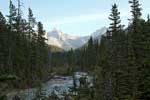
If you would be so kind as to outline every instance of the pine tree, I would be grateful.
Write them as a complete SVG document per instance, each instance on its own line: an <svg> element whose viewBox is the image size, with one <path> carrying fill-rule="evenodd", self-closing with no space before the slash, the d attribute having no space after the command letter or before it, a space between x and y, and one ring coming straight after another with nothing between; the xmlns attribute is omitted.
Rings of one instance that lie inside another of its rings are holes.
<svg viewBox="0 0 150 100"><path fill-rule="evenodd" d="M141 59L139 70L138 69L139 74L138 89L140 92L141 93L137 96L141 99L146 100L150 99L150 88L149 90L150 86L150 74L148 74L150 71L150 67L147 66L150 66L150 49L149 44L150 46L150 33L149 35L150 29L150 23L147 19L147 22L141 23L142 28L142 32L143 34L141 38L142 38L142 44L141 49L142 47L141 52L142 50L141 54L142 53L141 55L143 56L140 57Z"/></svg>
<svg viewBox="0 0 150 100"><path fill-rule="evenodd" d="M138 0L129 0L130 5L131 3L131 7L132 11L131 9L132 16L132 20L131 18L133 29L132 27L132 32L135 33L137 33L139 29L138 28L139 24L139 20L140 20L142 14L141 11L142 9L140 7L141 5Z"/></svg>
<svg viewBox="0 0 150 100"><path fill-rule="evenodd" d="M121 27L120 22L121 22L120 18L119 14L120 16L120 12L118 12L118 7L115 3L114 5L112 5L111 13L109 17L109 19L113 22L110 24L109 31L113 34L114 34L118 33L121 29Z"/></svg>
<svg viewBox="0 0 150 100"><path fill-rule="evenodd" d="M107 54L108 52L107 57L108 55L107 59L108 57L107 61L108 59L107 63L104 68L103 67L104 72L108 72L104 75L105 79L104 77L105 80L104 80L106 84L105 85L105 92L106 90L105 98L108 100L113 100L113 99L115 95L115 87L116 83L114 75L116 71L116 66L118 62L117 61L117 56L118 51L116 51L117 49L118 42L117 38L119 33L120 33L121 29L121 26L120 21L121 23L120 16L120 12L118 11L118 7L115 3L114 5L112 5L111 13L109 17L109 19L113 22L110 25L109 29L107 33L107 36L106 37L109 45L108 46L108 50Z"/></svg>
<svg viewBox="0 0 150 100"><path fill-rule="evenodd" d="M69 66L68 71L69 74L75 71L75 54L72 48L71 49L68 53L67 57L68 59L67 60L69 65L68 68Z"/></svg>
<svg viewBox="0 0 150 100"><path fill-rule="evenodd" d="M149 13L147 17L147 22L150 22L150 18Z"/></svg>
<svg viewBox="0 0 150 100"><path fill-rule="evenodd" d="M17 10L15 6L13 5L12 0L10 0L9 9L9 15L7 16L8 18L8 22L10 31L14 31L14 22L16 18L17 14Z"/></svg>
<svg viewBox="0 0 150 100"><path fill-rule="evenodd" d="M45 33L44 29L43 28L43 24L40 22L39 21L37 26L38 28L37 33L38 31L37 42L37 54L36 52L37 56L36 61L37 59L36 63L38 67L39 65L38 71L40 72L38 72L40 80L43 76L43 73L45 72L41 71L45 69L45 65L47 64L48 57L48 53L47 49L48 51L47 47L48 48L45 42L46 42Z"/></svg>
<svg viewBox="0 0 150 100"><path fill-rule="evenodd" d="M16 22L15 27L18 33L19 32L23 32L24 31L20 28L22 28L22 23L23 25L22 20L22 13L21 8L22 4L21 6L21 0L17 0L18 5L16 6L18 6L17 11L17 16L15 20Z"/></svg>
<svg viewBox="0 0 150 100"><path fill-rule="evenodd" d="M34 65L36 65L36 56L37 58L36 54L36 50L35 47L36 49L37 39L37 34L34 30L35 22L35 17L34 19L33 14L31 8L29 8L28 11L28 15L27 30L26 34L27 38L27 44L26 42L27 46L27 49L28 47L27 52L27 66L29 66L28 70L27 68L27 73L30 73L31 70L32 72L35 67ZM35 78L34 77L32 74L28 74L28 78L29 77Z"/></svg>
<svg viewBox="0 0 150 100"><path fill-rule="evenodd" d="M8 66L9 70L10 70L14 69L12 68L13 66L13 59L12 58L14 54L14 45L16 41L15 42L16 38L15 37L17 36L16 33L13 33L15 30L16 32L15 27L15 20L17 16L17 10L15 6L13 5L12 0L10 0L9 9L9 15L7 16L8 18L8 25L10 33L9 31L8 33L8 37L7 41L8 45L8 52L7 61L7 65L5 66Z"/></svg>
<svg viewBox="0 0 150 100"><path fill-rule="evenodd" d="M45 34L45 32L43 28L43 24L40 22L38 22L38 27L37 25L38 29L38 42L41 43L45 43L45 40L47 39L44 38Z"/></svg>
<svg viewBox="0 0 150 100"><path fill-rule="evenodd" d="M3 72L4 68L2 67L6 66L5 61L6 63L7 58L6 60L7 56L7 47L6 49L7 45L7 36L8 38L7 29L6 20L2 13L0 11L0 40L1 38L0 45L0 49L1 47L0 52L0 71L1 69L0 74L2 70Z"/></svg>
<svg viewBox="0 0 150 100"><path fill-rule="evenodd" d="M33 17L33 14L31 8L28 9L28 25L27 25L27 36L28 36L28 43L27 46L28 46L28 60L30 64L31 58L32 57L32 52L33 50L32 50L32 47L33 45L32 45L32 42L36 41L36 34L34 30L34 26L35 26L36 21L35 18ZM35 44L33 43L33 44ZM32 63L34 63L32 62ZM34 56L34 55L33 55Z"/></svg>
<svg viewBox="0 0 150 100"><path fill-rule="evenodd" d="M141 30L141 25L140 25L142 20L141 19L141 15L142 15L140 6L141 6L138 0L130 0L129 2L131 5L131 11L132 15L131 24L131 29L129 30L128 37L128 66L130 81L129 79L130 83L130 87L132 87L130 91L131 91L130 96L131 94L132 99L138 99L139 93L140 93L138 89L138 84L139 84L138 80L140 79L140 72L139 68L140 70L142 66L142 64L140 63L142 59L141 60L143 50L142 48L143 46L142 41L143 41L141 37L143 37L142 34Z"/></svg>
<svg viewBox="0 0 150 100"><path fill-rule="evenodd" d="M25 19L21 19L21 27L20 28L21 32L25 33L28 32L28 24L26 20ZM24 35L25 37L25 34Z"/></svg>
<svg viewBox="0 0 150 100"><path fill-rule="evenodd" d="M8 82L8 85L13 86L18 88L20 87L33 86L37 85L37 84L39 80L43 80L45 74L46 77L47 72L46 68L48 61L48 47L46 43L45 35L45 31L43 30L43 26L40 22L38 25L38 34L34 31L35 17L34 19L33 14L31 8L29 11L28 22L22 17L21 4L21 0L17 0L18 2L18 7L16 8L12 1L13 0L10 0L9 10L8 21L7 21L0 11L0 40L1 38L0 47L0 75L6 74L14 74L18 76L20 76L20 83L18 86L18 82L14 81L11 83Z"/></svg>
<svg viewBox="0 0 150 100"><path fill-rule="evenodd" d="M90 38L87 44L86 53L86 58L84 59L87 59L87 67L89 67L89 69L93 70L95 66L94 67L95 63L96 59L95 61L94 50L94 42L93 37L90 37ZM94 60L91 60L92 59Z"/></svg>
<svg viewBox="0 0 150 100"><path fill-rule="evenodd" d="M109 19L113 22L110 25L108 33L108 38L110 42L110 47L111 49L109 54L110 58L109 62L111 66L109 66L113 68L110 68L112 77L112 87L113 97L117 99L125 99L124 93L125 93L129 92L124 88L126 88L126 84L129 84L127 83L126 82L125 76L126 77L127 77L126 74L127 70L126 69L127 64L125 63L127 63L126 59L126 55L125 54L127 53L125 49L126 49L127 45L126 44L127 40L126 36L127 38L125 31L123 29L123 25L121 25L120 14L119 10L118 12L118 7L115 3L112 7L112 14L111 12Z"/></svg>
<svg viewBox="0 0 150 100"><path fill-rule="evenodd" d="M29 37L29 41L31 37L33 32L34 32L33 28L34 28L36 21L33 15L32 9L30 7L28 10L28 27Z"/></svg>
<svg viewBox="0 0 150 100"><path fill-rule="evenodd" d="M3 32L7 30L6 21L6 20L2 13L0 11L0 32Z"/></svg>

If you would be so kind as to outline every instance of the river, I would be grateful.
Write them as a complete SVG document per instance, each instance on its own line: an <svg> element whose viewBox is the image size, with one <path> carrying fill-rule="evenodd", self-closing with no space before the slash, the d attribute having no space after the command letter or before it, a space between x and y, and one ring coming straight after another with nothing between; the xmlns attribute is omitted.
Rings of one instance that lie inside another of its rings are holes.
<svg viewBox="0 0 150 100"><path fill-rule="evenodd" d="M68 94L71 87L73 87L73 77L71 76L63 76L55 75L54 77L47 82L42 84L41 90L44 94L44 95L48 97L53 93L55 93L59 98L63 98L64 97L63 94L66 93ZM37 88L31 88L27 89L18 91L13 91L7 94L8 100L12 100L12 98L16 95L20 98L22 99L20 100L31 100L35 98L36 96L36 94L38 90ZM91 85L93 85L92 82L92 77L87 74L88 73L82 72L75 72L74 74L77 86L79 86L79 82L80 84L79 80L81 77L85 77L87 78L87 82L89 82L89 85L93 86Z"/></svg>

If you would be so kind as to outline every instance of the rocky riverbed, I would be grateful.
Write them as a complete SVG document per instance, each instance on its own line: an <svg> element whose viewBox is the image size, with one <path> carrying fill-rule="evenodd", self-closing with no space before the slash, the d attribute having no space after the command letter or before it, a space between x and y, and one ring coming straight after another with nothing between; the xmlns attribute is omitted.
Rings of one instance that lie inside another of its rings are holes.
<svg viewBox="0 0 150 100"><path fill-rule="evenodd" d="M63 94L66 93L66 94L69 93L70 88L73 87L73 77L71 76L63 76L55 75L54 77L47 82L42 84L42 87L40 89L41 92L44 93L42 94L48 97L53 93L55 93L59 98L63 98ZM14 98L16 96L20 98L22 99L20 100L31 100L35 98L37 93L39 90L38 88L31 88L27 89L18 91L13 91L7 94L8 100L12 100L12 98ZM80 83L79 80L82 77L86 77L87 82L89 82L89 85L92 85L92 77L87 74L88 73L82 72L75 72L74 74L74 78L77 85L78 87Z"/></svg>

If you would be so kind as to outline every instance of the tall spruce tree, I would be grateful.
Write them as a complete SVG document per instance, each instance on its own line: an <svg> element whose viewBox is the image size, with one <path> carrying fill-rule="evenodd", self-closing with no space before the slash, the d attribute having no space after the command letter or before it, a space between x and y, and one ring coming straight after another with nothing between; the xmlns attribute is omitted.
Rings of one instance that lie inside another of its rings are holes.
<svg viewBox="0 0 150 100"><path fill-rule="evenodd" d="M16 21L15 27L16 27L17 32L22 32L22 28L21 30L22 26L21 27L22 23L22 13L21 8L22 4L21 6L21 0L17 0L17 4L18 2L17 7L17 16L15 21Z"/></svg>
<svg viewBox="0 0 150 100"><path fill-rule="evenodd" d="M139 72L138 68L139 69L141 66L140 61L141 61L140 57L141 59L142 45L141 36L142 36L141 32L141 28L140 24L141 20L141 10L140 6L141 6L138 0L129 0L129 2L131 5L131 11L132 15L131 24L131 29L128 34L128 64L129 68L130 72L129 70L129 75L131 79L130 80L131 84L130 84L132 88L131 92L130 96L131 94L132 99L138 99L139 92L138 89Z"/></svg>
<svg viewBox="0 0 150 100"><path fill-rule="evenodd" d="M10 31L14 31L14 22L16 18L17 14L17 10L13 3L12 4L12 0L10 0L9 9L9 15L7 16L8 18L8 22Z"/></svg>
<svg viewBox="0 0 150 100"><path fill-rule="evenodd" d="M68 60L67 58L68 63L69 67L68 65L68 72L69 74L74 72L75 70L75 54L72 48L71 49L68 53L68 57L67 55Z"/></svg>
<svg viewBox="0 0 150 100"><path fill-rule="evenodd" d="M115 5L112 5L111 13L109 17L109 19L113 22L110 24L109 31L113 34L111 35L116 34L121 30L121 28L120 21L121 23L120 16L120 11L119 13L117 4L113 4Z"/></svg>
<svg viewBox="0 0 150 100"><path fill-rule="evenodd" d="M33 28L34 28L36 21L31 8L29 8L28 11L28 27L29 37L29 41L31 37L33 32L34 32Z"/></svg>
<svg viewBox="0 0 150 100"><path fill-rule="evenodd" d="M93 51L94 53L94 42L93 37L90 37L90 38L87 45L86 52L87 53L86 56L87 62L87 66L90 68L88 69L93 69L95 62L93 54L94 55ZM94 60L91 60L92 59Z"/></svg>
<svg viewBox="0 0 150 100"><path fill-rule="evenodd" d="M106 86L105 85L106 89L105 87L106 91L105 89L106 93L106 99L111 100L115 99L114 98L113 96L115 95L115 86L116 82L114 76L114 74L116 70L116 62L117 64L116 60L117 52L119 51L116 51L116 47L118 42L117 39L117 37L121 29L121 26L120 21L121 23L120 16L119 17L120 13L118 10L118 6L115 4L113 5L112 6L111 13L109 17L109 19L113 22L110 24L109 31L107 33L107 37L109 45L108 46L109 51L108 54L108 59L109 61L107 63L107 68L103 68L108 72L105 74Z"/></svg>
<svg viewBox="0 0 150 100"><path fill-rule="evenodd" d="M132 11L131 9L132 16L132 20L131 18L132 24L131 23L132 27L132 31L133 33L137 33L139 29L138 30L139 22L139 21L141 18L142 13L141 12L142 9L140 8L141 4L140 5L139 0L129 0L130 5L131 3L131 7Z"/></svg>
<svg viewBox="0 0 150 100"><path fill-rule="evenodd" d="M48 55L47 46L45 42L46 42L45 34L45 30L43 28L43 24L40 22L38 22L37 26L38 28L37 33L38 31L37 42L37 59L36 57L37 61L37 63L36 61L37 66L39 66L38 72L40 80L43 76L44 71L43 73L42 70L45 69L45 65L47 64L48 57L47 59Z"/></svg>
<svg viewBox="0 0 150 100"><path fill-rule="evenodd" d="M110 53L110 60L111 61L107 62L111 64L110 69L112 73L111 72L112 78L112 82L113 98L118 99L125 99L124 93L128 93L127 92L125 89L125 88L126 88L124 84L127 84L124 80L123 78L126 77L126 72L125 67L127 66L126 63L127 63L126 60L126 56L125 54L127 53L125 49L126 49L126 35L123 29L123 25L121 25L120 12L118 11L118 7L115 3L112 7L112 14L111 12L109 19L113 22L110 24L109 31L108 33L111 34L107 36L109 36L111 40L110 41L111 45L110 46L111 49L109 55ZM124 89L124 90L125 91L121 90L122 89Z"/></svg>
<svg viewBox="0 0 150 100"><path fill-rule="evenodd" d="M12 66L13 68L13 59L14 51L14 47L16 40L15 42L16 38L15 37L17 36L16 33L13 33L15 30L16 32L15 27L15 20L17 16L17 10L15 6L12 2L12 0L10 0L9 9L9 15L6 17L8 17L8 21L7 24L8 22L8 27L10 32L8 32L8 37L7 41L8 45L8 52L7 61L7 65L5 66L8 66L9 70L13 71L11 70L13 70Z"/></svg>
<svg viewBox="0 0 150 100"><path fill-rule="evenodd" d="M37 32L38 30L38 42L42 44L43 43L45 43L45 39L46 40L44 36L45 36L45 30L43 28L43 24L40 22L39 21L37 25L38 29Z"/></svg>
<svg viewBox="0 0 150 100"><path fill-rule="evenodd" d="M0 73L1 75L1 72L5 69L2 67L6 66L6 62L7 58L6 60L7 56L7 47L6 49L7 45L7 38L8 34L7 33L7 29L6 20L2 13L0 11L0 40L1 38L0 43L0 71L1 69Z"/></svg>
<svg viewBox="0 0 150 100"><path fill-rule="evenodd" d="M12 83L7 82L9 86L13 86L18 88L23 87L30 86L35 86L38 81L43 79L43 75L47 76L46 73L47 72L46 68L48 60L48 51L47 44L44 42L46 41L44 37L45 31L43 30L43 26L40 22L38 25L38 35L33 29L33 25L35 21L35 19L33 16L32 10L30 8L29 12L28 21L30 24L30 29L28 26L27 22L23 17L22 19L21 4L21 0L17 0L18 2L18 8L16 8L12 1L13 0L10 0L9 10L8 21L7 21L0 11L0 40L1 38L0 47L0 76L4 74L4 75L11 74L15 74L16 76L20 76L20 79L19 86L17 81L13 81ZM3 88L1 85L0 88L2 87ZM30 43L30 48L29 46Z"/></svg>
<svg viewBox="0 0 150 100"><path fill-rule="evenodd" d="M3 32L7 30L6 21L5 17L3 15L1 11L0 13L0 32Z"/></svg>
<svg viewBox="0 0 150 100"><path fill-rule="evenodd" d="M103 47L105 48L100 51L102 56L104 57L101 57L102 61L101 64L102 64L101 68L102 66L102 72L103 76L102 74L103 79L102 77L103 83L102 81L103 88L101 89L105 90L101 93L103 94L102 96L104 100L113 100L113 92L114 94L113 85L114 80L113 78L113 74L114 68L113 70L114 65L113 67L112 52L112 34L108 31L107 30L106 36L104 38L102 44L103 42ZM103 51L104 50L106 51ZM103 53L105 54L102 54Z"/></svg>
<svg viewBox="0 0 150 100"><path fill-rule="evenodd" d="M148 13L147 18L147 22L150 22L150 17Z"/></svg>

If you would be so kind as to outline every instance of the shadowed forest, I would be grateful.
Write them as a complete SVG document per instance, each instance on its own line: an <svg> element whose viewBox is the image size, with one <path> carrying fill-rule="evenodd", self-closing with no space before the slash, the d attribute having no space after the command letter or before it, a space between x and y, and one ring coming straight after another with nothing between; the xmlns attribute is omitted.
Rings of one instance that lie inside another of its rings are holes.
<svg viewBox="0 0 150 100"><path fill-rule="evenodd" d="M131 8L131 16L128 21L128 26L122 25L120 16L120 12L117 4L113 4L108 17L111 22L108 28L106 33L102 35L100 39L96 40L91 37L87 44L76 50L72 49L68 51L65 51L60 48L52 46L47 44L47 40L45 37L46 32L44 29L42 22L36 20L36 16L34 16L34 13L30 7L28 10L28 19L23 18L23 12L21 6L20 0L18 0L18 5L14 5L12 1L10 0L9 6L9 14L5 16L1 10L0 13L0 100L8 100L7 97L9 92L15 90L21 90L31 88L39 88L34 99L28 99L31 100L150 100L150 17L148 14L146 19L142 18L142 6L138 0L129 0L129 5ZM71 87L69 93L64 93L62 99L56 94L54 92L48 96L44 95L44 91L41 89L42 83L46 82L56 75L67 76L73 76L73 87ZM85 77L81 77L79 86L75 83L74 72L85 72L92 76L92 86L89 85ZM12 100L28 100L21 98L17 95L15 95Z"/></svg>

